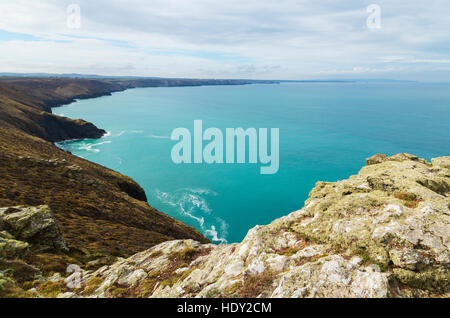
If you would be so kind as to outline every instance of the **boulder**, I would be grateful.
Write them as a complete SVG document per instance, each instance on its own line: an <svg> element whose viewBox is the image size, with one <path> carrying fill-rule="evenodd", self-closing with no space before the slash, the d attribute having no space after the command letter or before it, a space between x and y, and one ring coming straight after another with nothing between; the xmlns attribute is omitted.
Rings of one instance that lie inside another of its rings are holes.
<svg viewBox="0 0 450 318"><path fill-rule="evenodd" d="M68 247L63 237L57 222L54 217L51 210L48 206L44 205L45 206L27 207L19 206L15 207L1 208L0 211L0 226L8 230L16 239L28 242L32 245L32 249L39 252L50 251L67 251Z"/></svg>

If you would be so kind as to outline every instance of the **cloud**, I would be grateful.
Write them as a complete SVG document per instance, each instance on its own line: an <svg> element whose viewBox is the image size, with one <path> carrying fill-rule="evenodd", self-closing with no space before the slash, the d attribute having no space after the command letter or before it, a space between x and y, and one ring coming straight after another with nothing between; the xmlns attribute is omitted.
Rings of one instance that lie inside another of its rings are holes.
<svg viewBox="0 0 450 318"><path fill-rule="evenodd" d="M347 77L365 75L409 78L413 71L416 77L449 79L441 71L449 68L450 8L446 0L437 0L432 2L397 0L364 1L356 0L325 1L303 0L231 0L223 1L201 0L126 0L73 0L69 1L53 0L18 0L0 2L0 45L0 56L3 65L0 71L94 73L109 75L126 75L200 77L305 79L335 74ZM375 1L381 8L381 29L371 30L366 25L367 14L366 7ZM81 9L81 29L67 28L67 5L77 1Z"/></svg>

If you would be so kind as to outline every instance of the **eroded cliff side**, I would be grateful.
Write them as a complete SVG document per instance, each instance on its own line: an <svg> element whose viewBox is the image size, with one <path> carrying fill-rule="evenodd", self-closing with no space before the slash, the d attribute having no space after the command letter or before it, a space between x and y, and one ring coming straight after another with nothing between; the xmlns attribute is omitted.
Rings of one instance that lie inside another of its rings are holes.
<svg viewBox="0 0 450 318"><path fill-rule="evenodd" d="M284 297L450 297L450 157L435 158L430 163L409 154L400 154L388 158L383 155L373 156L359 174L335 183L318 182L302 209L269 224L251 229L242 243L226 245L201 244L192 240L181 240L166 242L110 265L106 265L95 271L82 271L66 278L67 283L79 278L77 288L60 290L60 297Z"/></svg>

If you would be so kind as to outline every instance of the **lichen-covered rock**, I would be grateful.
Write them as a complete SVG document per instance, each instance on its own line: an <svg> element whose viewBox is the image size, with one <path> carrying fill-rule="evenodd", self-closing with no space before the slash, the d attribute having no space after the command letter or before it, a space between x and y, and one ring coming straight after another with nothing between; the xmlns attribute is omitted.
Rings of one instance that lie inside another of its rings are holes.
<svg viewBox="0 0 450 318"><path fill-rule="evenodd" d="M29 244L15 239L11 234L5 231L0 231L0 257L7 258L18 258L22 257L26 255L29 249Z"/></svg>
<svg viewBox="0 0 450 318"><path fill-rule="evenodd" d="M17 239L25 241L32 245L33 250L41 252L44 251L57 250L67 251L68 249L67 245L63 237L57 222L53 216L51 209L47 206L27 207L20 206L16 207L0 208L0 226L6 229Z"/></svg>
<svg viewBox="0 0 450 318"><path fill-rule="evenodd" d="M430 164L424 160L408 154L401 154L390 157L380 155L371 159L359 174L335 183L318 182L303 208L264 226L257 226L249 231L242 243L227 245L204 245L191 240L166 242L83 276L80 289L73 291L80 296L111 297L395 297L411 297L450 296L450 157L435 158Z"/></svg>
<svg viewBox="0 0 450 318"><path fill-rule="evenodd" d="M301 297L363 297L386 297L388 294L388 283L387 274L378 272L371 267L360 267L338 255L332 255L320 259L316 262L312 262L295 268L282 277L271 297L280 297L284 298Z"/></svg>

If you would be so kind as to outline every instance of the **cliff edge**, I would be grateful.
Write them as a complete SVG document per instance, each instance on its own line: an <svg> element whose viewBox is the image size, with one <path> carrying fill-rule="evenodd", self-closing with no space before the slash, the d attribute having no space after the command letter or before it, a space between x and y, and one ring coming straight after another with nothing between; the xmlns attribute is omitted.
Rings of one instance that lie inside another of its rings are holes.
<svg viewBox="0 0 450 318"><path fill-rule="evenodd" d="M391 157L377 155L367 160L368 164L356 175L336 183L318 182L302 209L264 226L258 226L250 230L242 243L226 245L201 244L192 240L181 240L166 242L95 271L82 271L80 284L74 289L61 291L60 297L294 297L450 297L450 157L434 158L431 163L409 154L399 154Z"/></svg>

